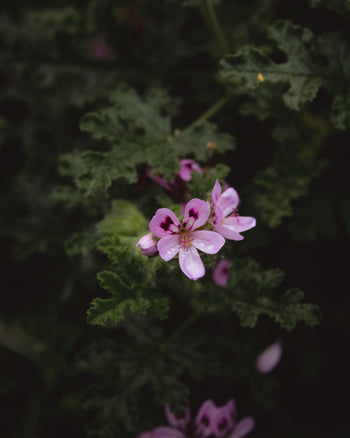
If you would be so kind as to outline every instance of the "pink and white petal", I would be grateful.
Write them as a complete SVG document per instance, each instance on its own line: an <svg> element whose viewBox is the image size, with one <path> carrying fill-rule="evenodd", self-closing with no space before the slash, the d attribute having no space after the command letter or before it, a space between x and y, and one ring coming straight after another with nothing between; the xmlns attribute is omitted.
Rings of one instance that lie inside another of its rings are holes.
<svg viewBox="0 0 350 438"><path fill-rule="evenodd" d="M187 430L188 427L190 423L190 409L186 409L183 415L182 416L178 416L173 413L170 409L170 407L168 403L165 407L165 414L167 419L169 423L172 427L177 428L184 431Z"/></svg>
<svg viewBox="0 0 350 438"><path fill-rule="evenodd" d="M226 223L225 219L224 222L220 224L216 224L214 227L214 230L225 238L231 240L239 241L244 239L244 237L237 232L235 228L235 226L230 225Z"/></svg>
<svg viewBox="0 0 350 438"><path fill-rule="evenodd" d="M204 438L209 436L213 434L214 430L214 422L216 414L218 408L217 407L212 400L206 400L201 406L197 414L195 421L196 431L198 435Z"/></svg>
<svg viewBox="0 0 350 438"><path fill-rule="evenodd" d="M218 233L213 231L205 230L201 230L197 231L193 231L190 235L192 239L192 245L203 252L210 254L216 254L222 247L225 243L225 239Z"/></svg>
<svg viewBox="0 0 350 438"><path fill-rule="evenodd" d="M179 232L180 223L174 212L166 208L162 208L157 210L150 222L149 228L154 235L160 238Z"/></svg>
<svg viewBox="0 0 350 438"><path fill-rule="evenodd" d="M229 270L231 266L231 262L226 259L224 259L219 261L213 272L213 281L218 285L222 287L225 287L227 283L229 275Z"/></svg>
<svg viewBox="0 0 350 438"><path fill-rule="evenodd" d="M218 199L217 204L218 208L220 208L222 212L224 217L225 217L231 214L235 210L239 203L239 198L238 194L234 188L230 187L221 194Z"/></svg>
<svg viewBox="0 0 350 438"><path fill-rule="evenodd" d="M234 226L235 230L240 233L241 232L246 231L256 226L256 219L252 217L236 216L233 216L225 218L225 224Z"/></svg>
<svg viewBox="0 0 350 438"><path fill-rule="evenodd" d="M159 427L155 429L154 429L151 436L153 438L186 438L186 434L185 436L180 430L172 428L166 427Z"/></svg>
<svg viewBox="0 0 350 438"><path fill-rule="evenodd" d="M256 363L256 367L260 373L264 374L269 372L273 370L279 362L282 354L282 345L280 340L278 340L271 345L260 354L257 359Z"/></svg>
<svg viewBox="0 0 350 438"><path fill-rule="evenodd" d="M252 431L255 426L255 422L253 418L251 417L246 417L237 423L237 424L233 431L233 433L227 438L241 438L248 434L248 433Z"/></svg>
<svg viewBox="0 0 350 438"><path fill-rule="evenodd" d="M220 184L218 180L217 179L212 190L211 196L213 205L215 206L216 205L219 198L221 194L221 188Z"/></svg>
<svg viewBox="0 0 350 438"><path fill-rule="evenodd" d="M165 261L168 261L175 257L178 253L180 248L181 247L180 242L179 234L176 234L172 235L167 235L167 236L160 239L157 245L160 257Z"/></svg>
<svg viewBox="0 0 350 438"><path fill-rule="evenodd" d="M197 280L199 278L203 277L205 273L205 269L202 261L196 248L193 245L187 248L185 247L179 249L179 261L180 267L184 274L189 278L193 280Z"/></svg>
<svg viewBox="0 0 350 438"><path fill-rule="evenodd" d="M185 207L183 225L188 231L193 230L202 226L206 224L210 214L211 208L209 202L204 201L197 198L193 198L187 203Z"/></svg>

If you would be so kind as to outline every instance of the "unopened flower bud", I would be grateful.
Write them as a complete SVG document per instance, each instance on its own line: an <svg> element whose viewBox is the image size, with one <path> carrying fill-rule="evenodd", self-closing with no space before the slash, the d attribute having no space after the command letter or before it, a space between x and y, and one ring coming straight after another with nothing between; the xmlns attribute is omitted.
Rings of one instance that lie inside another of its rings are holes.
<svg viewBox="0 0 350 438"><path fill-rule="evenodd" d="M157 247L155 241L154 241L152 233L148 233L142 237L141 238L137 243L136 246L140 246L143 255L147 256L151 256L155 254L157 251Z"/></svg>

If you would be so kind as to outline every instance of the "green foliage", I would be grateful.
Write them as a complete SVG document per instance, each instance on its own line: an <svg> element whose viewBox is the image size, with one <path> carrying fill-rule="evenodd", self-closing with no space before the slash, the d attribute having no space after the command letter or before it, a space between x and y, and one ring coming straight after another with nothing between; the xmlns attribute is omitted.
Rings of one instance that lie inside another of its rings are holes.
<svg viewBox="0 0 350 438"><path fill-rule="evenodd" d="M208 160L214 154L214 149L206 146L211 142L217 145L217 150L221 153L234 148L233 138L226 134L216 134L214 125L206 123L199 127L182 131L171 131L170 118L166 114L172 111L172 102L166 94L159 90L153 90L142 100L133 88L119 87L111 96L112 106L97 113L88 113L82 118L80 126L83 131L87 131L96 139L104 139L111 147L107 152L91 151L79 152L67 154L62 159L61 174L72 176L80 192L86 196L90 196L99 189L106 190L110 187L113 181L122 179L130 183L136 183L138 179L138 171L141 165L149 164L154 174L160 174L169 179L173 178L175 173L179 168L179 160L189 155L200 161Z"/></svg>
<svg viewBox="0 0 350 438"><path fill-rule="evenodd" d="M173 410L180 412L187 407L187 401L189 394L188 386L184 382L184 376L187 372L196 379L202 379L217 372L218 362L202 349L209 339L204 335L186 337L186 342L176 337L166 338L162 330L145 317L130 314L123 324L128 336L120 342L116 342L106 339L101 343L91 344L89 348L81 354L78 363L80 369L92 372L97 376L103 385L93 393L89 393L86 402L86 408L98 410L98 414L90 431L91 436L112 438L116 430L120 431L125 429L134 432L142 429L140 425L148 417L138 414L146 412L151 408L158 407L158 415L160 406L170 403ZM147 423L143 425L144 429L152 427L152 421L158 420L150 418ZM148 390L152 390L152 398L148 397Z"/></svg>
<svg viewBox="0 0 350 438"><path fill-rule="evenodd" d="M276 288L281 284L284 274L280 269L263 270L257 262L251 259L235 261L228 284L225 288L218 290L210 285L201 287L192 294L193 306L208 312L223 312L232 311L236 313L240 319L241 325L245 327L253 327L257 324L259 315L267 315L273 319L283 328L287 330L292 330L300 320L313 327L320 322L320 312L317 306L310 304L302 303L304 296L303 292L295 288L289 289L276 299Z"/></svg>
<svg viewBox="0 0 350 438"><path fill-rule="evenodd" d="M337 128L342 129L349 127L350 119L347 112L349 91L348 86L348 78L350 74L350 58L349 47L346 41L338 34L326 34L316 38L310 30L286 21L278 20L270 30L270 36L276 43L279 49L285 53L288 61L277 63L258 49L253 47L243 47L235 54L226 56L221 62L221 75L226 82L233 83L240 83L249 90L264 87L266 83L288 82L288 89L283 95L284 105L293 110L300 110L306 102L310 102L314 100L320 87L325 87L334 97L332 108L332 120Z"/></svg>
<svg viewBox="0 0 350 438"><path fill-rule="evenodd" d="M222 164L218 164L207 172L203 174L199 173L193 173L190 180L188 184L192 198L197 197L201 199L205 199L209 197L212 189L213 189L216 179L221 180L229 175L230 169L227 165Z"/></svg>
<svg viewBox="0 0 350 438"><path fill-rule="evenodd" d="M149 258L142 255L140 249L136 248L136 244L146 226L146 221L138 209L132 204L124 200L113 200L111 204L111 210L98 224L99 234L106 236L96 244L98 249L107 255L115 272L107 270L98 273L98 279L101 286L110 294L112 298L95 298L92 302L87 314L88 320L92 325L105 326L112 326L117 324L125 318L126 313L133 313L144 314L148 312L157 318L162 319L166 317L169 310L169 298L158 291L156 283L156 272L159 268L161 263L159 258Z"/></svg>

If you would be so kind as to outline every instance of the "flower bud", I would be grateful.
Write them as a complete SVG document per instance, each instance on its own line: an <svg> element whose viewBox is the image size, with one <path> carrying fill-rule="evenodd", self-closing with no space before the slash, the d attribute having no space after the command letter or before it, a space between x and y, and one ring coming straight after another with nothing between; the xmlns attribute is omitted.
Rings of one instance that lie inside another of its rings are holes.
<svg viewBox="0 0 350 438"><path fill-rule="evenodd" d="M148 233L142 237L141 238L137 243L136 246L140 246L143 255L147 256L151 256L155 254L157 251L157 247L155 241L154 241L152 233Z"/></svg>

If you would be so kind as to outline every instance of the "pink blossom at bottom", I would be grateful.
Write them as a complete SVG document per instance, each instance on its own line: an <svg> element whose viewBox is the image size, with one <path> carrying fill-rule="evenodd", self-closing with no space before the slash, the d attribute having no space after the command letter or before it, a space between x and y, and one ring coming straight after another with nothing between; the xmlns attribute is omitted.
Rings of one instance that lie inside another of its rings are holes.
<svg viewBox="0 0 350 438"><path fill-rule="evenodd" d="M282 353L282 344L280 340L277 341L264 350L258 357L256 361L256 367L260 373L264 374L270 372L276 367L280 360Z"/></svg>
<svg viewBox="0 0 350 438"><path fill-rule="evenodd" d="M230 261L226 259L223 259L218 262L213 272L213 281L218 285L222 287L225 287L227 283L229 275L229 270L231 266L232 265Z"/></svg>
<svg viewBox="0 0 350 438"><path fill-rule="evenodd" d="M218 407L212 400L206 400L199 409L195 419L194 424L190 424L190 413L188 408L182 416L177 416L171 412L170 408L167 404L165 408L166 417L172 427L158 427L151 431L146 432L138 436L138 438L205 438L209 437L220 438L242 438L250 432L254 428L255 423L252 417L245 417L237 423L236 420L237 414L235 402L232 398L223 406Z"/></svg>

